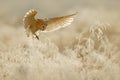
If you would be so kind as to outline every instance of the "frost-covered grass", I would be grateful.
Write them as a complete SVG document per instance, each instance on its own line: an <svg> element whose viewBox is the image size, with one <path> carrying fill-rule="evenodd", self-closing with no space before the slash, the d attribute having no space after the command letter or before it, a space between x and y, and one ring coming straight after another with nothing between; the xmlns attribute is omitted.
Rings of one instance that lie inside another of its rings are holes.
<svg viewBox="0 0 120 80"><path fill-rule="evenodd" d="M112 17L112 13L108 15L106 14L108 13L100 14L104 17L103 18L99 20L99 19L95 20L93 15L101 15L96 12L93 11L93 14L89 17L88 17L91 12L87 11L84 11L78 16L82 18L80 19L76 19L74 23L69 27L65 29L61 29L61 30L50 33L41 33L39 37L41 37L39 41L35 39L29 38L26 37L24 31L23 27L18 28L12 27L9 26L1 23L0 38L0 80L120 80L120 45L119 28L120 24L116 21L120 19L114 17L116 16L114 13ZM112 19L113 20L108 19L111 17ZM106 20L103 19L105 18Z"/></svg>

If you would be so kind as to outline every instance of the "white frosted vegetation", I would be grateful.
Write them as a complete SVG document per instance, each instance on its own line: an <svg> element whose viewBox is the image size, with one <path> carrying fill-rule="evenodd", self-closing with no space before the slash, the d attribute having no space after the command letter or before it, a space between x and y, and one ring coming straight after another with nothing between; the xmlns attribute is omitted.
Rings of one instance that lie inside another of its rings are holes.
<svg viewBox="0 0 120 80"><path fill-rule="evenodd" d="M6 25L5 26L1 28L0 41L0 80L119 80L120 78L120 51L119 47L120 47L116 39L116 37L119 41L119 36L114 36L112 32L109 32L111 28L115 25L109 25L108 23L100 21L93 21L92 25L86 27L88 28L82 31L83 32L76 31L76 33L73 31L80 26L78 22L75 29L75 25L70 26L74 29L69 32L69 29L66 29L64 33L64 31L60 33L60 31L51 33L49 35L45 34L46 35L40 35L40 41L39 41L35 39L28 38L24 36L25 34L23 29L17 29L11 28ZM71 43L70 46L66 43ZM109 33L111 33L112 34L110 37ZM115 38L114 39L116 40L113 40L113 36ZM63 48L60 50L61 46ZM83 25L81 24L80 28ZM66 48L65 44L67 44ZM56 36L54 35L59 34Z"/></svg>

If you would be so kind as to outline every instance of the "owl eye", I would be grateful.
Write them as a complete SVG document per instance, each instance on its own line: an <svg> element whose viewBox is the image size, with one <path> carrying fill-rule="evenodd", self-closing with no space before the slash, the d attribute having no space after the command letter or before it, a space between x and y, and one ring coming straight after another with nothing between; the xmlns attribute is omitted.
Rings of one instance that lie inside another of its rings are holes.
<svg viewBox="0 0 120 80"><path fill-rule="evenodd" d="M46 29L46 25L43 25L42 28L42 30L45 30Z"/></svg>

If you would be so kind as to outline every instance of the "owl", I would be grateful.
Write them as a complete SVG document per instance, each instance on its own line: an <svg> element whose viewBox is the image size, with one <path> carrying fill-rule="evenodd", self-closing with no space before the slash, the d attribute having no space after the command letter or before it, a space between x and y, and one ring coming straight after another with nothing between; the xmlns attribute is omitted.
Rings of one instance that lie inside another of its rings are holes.
<svg viewBox="0 0 120 80"><path fill-rule="evenodd" d="M57 30L59 29L67 26L70 25L73 20L75 15L76 15L76 13L69 15L58 17L50 18L46 19L48 18L42 19L36 19L35 17L37 13L37 10L33 9L32 9L28 11L25 15L23 19L23 23L26 31L27 36L29 37L30 33L31 34L37 38L39 41L39 38L37 34L36 33L37 31L41 31L46 32Z"/></svg>

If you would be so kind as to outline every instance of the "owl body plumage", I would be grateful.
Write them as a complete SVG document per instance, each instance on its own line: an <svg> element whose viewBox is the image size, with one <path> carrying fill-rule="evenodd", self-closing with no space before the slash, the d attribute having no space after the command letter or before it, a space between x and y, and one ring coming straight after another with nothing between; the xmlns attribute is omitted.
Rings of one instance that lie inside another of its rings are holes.
<svg viewBox="0 0 120 80"><path fill-rule="evenodd" d="M59 30L57 29L65 27L69 25L70 25L73 20L73 19L76 14L77 13L65 16L52 18L46 19L35 19L35 15L37 14L37 11L33 9L31 10L29 10L25 15L23 19L24 26L26 30L27 36L31 35L29 34L31 33L36 36L37 39L39 39L37 35L35 34L38 30L46 32L50 31Z"/></svg>

